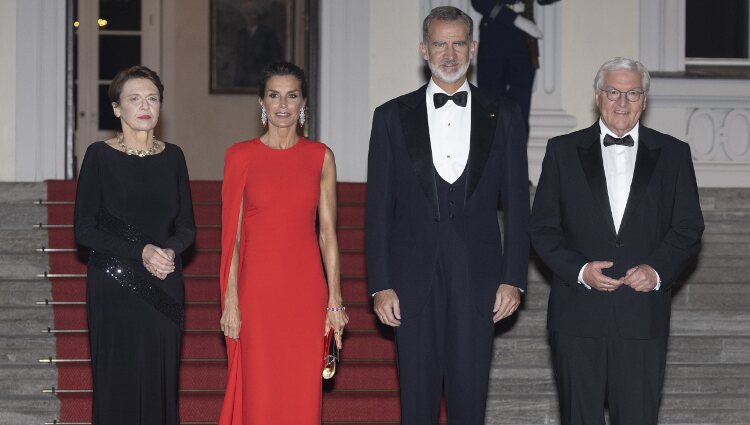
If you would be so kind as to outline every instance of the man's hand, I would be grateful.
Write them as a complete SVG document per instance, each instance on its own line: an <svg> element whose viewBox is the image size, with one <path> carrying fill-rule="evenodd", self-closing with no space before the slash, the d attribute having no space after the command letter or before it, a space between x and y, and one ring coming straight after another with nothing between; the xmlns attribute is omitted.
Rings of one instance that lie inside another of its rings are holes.
<svg viewBox="0 0 750 425"><path fill-rule="evenodd" d="M396 327L400 325L400 318L401 320L399 300L395 291L391 289L380 291L374 295L374 310L381 322L386 325Z"/></svg>
<svg viewBox="0 0 750 425"><path fill-rule="evenodd" d="M613 262L609 261L592 261L585 266L582 277L585 284L597 290L609 292L613 291L621 286L624 282L624 278L617 279L613 279L603 274L601 270L613 267Z"/></svg>
<svg viewBox="0 0 750 425"><path fill-rule="evenodd" d="M513 314L520 304L520 291L517 287L506 284L500 284L496 292L496 300L493 309L493 322L495 323Z"/></svg>
<svg viewBox="0 0 750 425"><path fill-rule="evenodd" d="M656 287L658 279L656 271L650 266L645 264L641 264L628 270L622 279L624 284L639 292L650 292Z"/></svg>

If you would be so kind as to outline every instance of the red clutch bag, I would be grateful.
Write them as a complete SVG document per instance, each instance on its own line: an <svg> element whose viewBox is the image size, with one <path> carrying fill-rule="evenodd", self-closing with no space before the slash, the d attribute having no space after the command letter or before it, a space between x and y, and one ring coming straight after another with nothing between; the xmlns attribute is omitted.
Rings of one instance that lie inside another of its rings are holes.
<svg viewBox="0 0 750 425"><path fill-rule="evenodd" d="M328 335L324 337L323 366L322 375L323 379L332 379L336 372L336 365L339 361L339 351L334 338L334 333L333 329L330 329Z"/></svg>

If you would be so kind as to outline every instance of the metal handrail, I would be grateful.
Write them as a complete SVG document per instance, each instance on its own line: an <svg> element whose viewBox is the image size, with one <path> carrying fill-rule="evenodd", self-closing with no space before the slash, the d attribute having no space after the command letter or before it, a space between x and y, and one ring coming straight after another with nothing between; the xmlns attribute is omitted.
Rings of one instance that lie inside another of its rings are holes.
<svg viewBox="0 0 750 425"><path fill-rule="evenodd" d="M40 205L38 206L47 205L75 205L75 201L52 201L39 199L34 201L33 200L33 205ZM221 205L221 201L193 201L193 205L209 206L214 205Z"/></svg>
<svg viewBox="0 0 750 425"><path fill-rule="evenodd" d="M77 248L51 248L42 246L35 249L35 251L45 253L68 252L76 252L80 250ZM221 252L221 248L196 248L198 249L187 251L189 252L204 253Z"/></svg>
<svg viewBox="0 0 750 425"><path fill-rule="evenodd" d="M36 278L83 278L87 277L87 273L54 273L45 272L36 274ZM217 274L186 274L182 277L189 279L214 279L220 276Z"/></svg>
<svg viewBox="0 0 750 425"><path fill-rule="evenodd" d="M91 425L91 422L63 422L55 420L51 422L45 422L44 425ZM180 422L180 425L217 425L217 422ZM390 422L379 422L385 424L390 424ZM324 421L321 423L326 424L330 422L328 422ZM391 422L394 424L396 424L399 422Z"/></svg>
<svg viewBox="0 0 750 425"><path fill-rule="evenodd" d="M39 200L32 201L34 205L42 206L51 205L75 205L75 201L52 201L39 199ZM221 201L193 201L193 205L205 206L222 205ZM342 206L355 206L364 205L365 201L342 201L337 203Z"/></svg>
<svg viewBox="0 0 750 425"><path fill-rule="evenodd" d="M91 425L91 422L63 422L55 420L51 422L45 422L44 425ZM217 425L217 422L180 422L180 425ZM389 424L391 423L396 424L399 422L379 422L385 424ZM327 424L330 422L323 421L322 424Z"/></svg>
<svg viewBox="0 0 750 425"><path fill-rule="evenodd" d="M61 274L55 273L44 272L36 274L36 278L83 278L87 277L87 273L63 273ZM220 276L217 274L186 274L182 276L187 279L215 279ZM348 274L346 275L342 275L340 279L351 280L359 280L367 278L365 275L355 274Z"/></svg>
<svg viewBox="0 0 750 425"><path fill-rule="evenodd" d="M91 362L91 358L85 359L59 359L50 357L46 359L39 359L38 362L46 364L69 363L87 363ZM227 360L226 356L225 358L209 358L203 359L199 358L181 359L181 362L186 363L225 363Z"/></svg>
<svg viewBox="0 0 750 425"><path fill-rule="evenodd" d="M57 334L65 334L84 333L88 333L88 329L60 329L48 328L40 331L40 333ZM221 333L221 330L217 328L195 328L193 329L186 329L182 331L185 333ZM347 329L345 333L352 334L362 335L367 334L374 334L379 331L375 329Z"/></svg>
<svg viewBox="0 0 750 425"><path fill-rule="evenodd" d="M49 357L45 359L39 359L38 362L45 364L72 363L91 363L91 358L61 359ZM225 358L189 358L181 359L181 363L226 363L228 358L224 357ZM390 359L380 359L359 358L355 359L342 359L341 363L394 363L394 360Z"/></svg>
<svg viewBox="0 0 750 425"><path fill-rule="evenodd" d="M53 306L78 305L87 305L86 301L52 301L45 299L46 300L36 301L34 305L43 306ZM184 305L218 305L221 303L218 301L187 301ZM354 303L349 303L349 305L354 305Z"/></svg>
<svg viewBox="0 0 750 425"><path fill-rule="evenodd" d="M33 229L55 229L72 228L75 226L72 224L54 224L39 223L31 225ZM199 224L195 226L198 228L219 228L222 226L219 224Z"/></svg>
<svg viewBox="0 0 750 425"><path fill-rule="evenodd" d="M41 393L52 394L64 394L87 393L92 393L92 389L61 389L53 387L47 389L42 389ZM185 393L216 393L220 392L222 393L226 390L222 388L223 389L178 389L178 392Z"/></svg>

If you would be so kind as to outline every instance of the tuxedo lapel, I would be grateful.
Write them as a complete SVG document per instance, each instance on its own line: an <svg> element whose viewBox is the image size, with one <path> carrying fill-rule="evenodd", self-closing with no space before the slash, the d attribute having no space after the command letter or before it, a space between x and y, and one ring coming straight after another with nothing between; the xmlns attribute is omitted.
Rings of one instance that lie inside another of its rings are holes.
<svg viewBox="0 0 750 425"><path fill-rule="evenodd" d="M605 220L613 235L617 233L615 229L608 194L603 164L601 148L599 140L599 128L597 122L586 134L586 140L578 146L578 153L587 182L595 203Z"/></svg>
<svg viewBox="0 0 750 425"><path fill-rule="evenodd" d="M436 219L440 218L436 184L429 132L426 103L426 85L418 90L399 99L399 114L405 142L417 179L427 198L433 210L433 214Z"/></svg>
<svg viewBox="0 0 750 425"><path fill-rule="evenodd" d="M471 124L470 147L469 156L466 167L467 174L464 207L473 193L480 180L494 140L496 124L496 118L494 109L485 104L480 100L480 96L477 89L471 84L472 97L471 104L472 111L471 116Z"/></svg>
<svg viewBox="0 0 750 425"><path fill-rule="evenodd" d="M651 136L647 128L641 126L639 133L638 150L636 156L636 160L633 177L628 198L622 220L620 229L624 229L629 218L645 193L652 176L661 151L656 142Z"/></svg>

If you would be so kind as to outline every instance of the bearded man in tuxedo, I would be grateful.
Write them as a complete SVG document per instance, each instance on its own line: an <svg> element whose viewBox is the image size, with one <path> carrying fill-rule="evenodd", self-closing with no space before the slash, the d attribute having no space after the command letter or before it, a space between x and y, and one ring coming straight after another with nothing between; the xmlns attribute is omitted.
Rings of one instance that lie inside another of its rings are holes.
<svg viewBox="0 0 750 425"><path fill-rule="evenodd" d="M527 277L529 201L525 127L518 107L510 101L492 99L467 82L466 73L477 46L473 39L471 18L456 7L435 7L424 21L420 50L432 73L429 83L413 92L384 103L374 111L369 153L366 210L366 251L369 289L374 295L374 309L382 323L395 328L401 400L401 424L408 425L437 424L442 393L444 389L450 425L483 425L495 322L510 316L518 308ZM498 221L498 199L504 210L504 239Z"/></svg>

